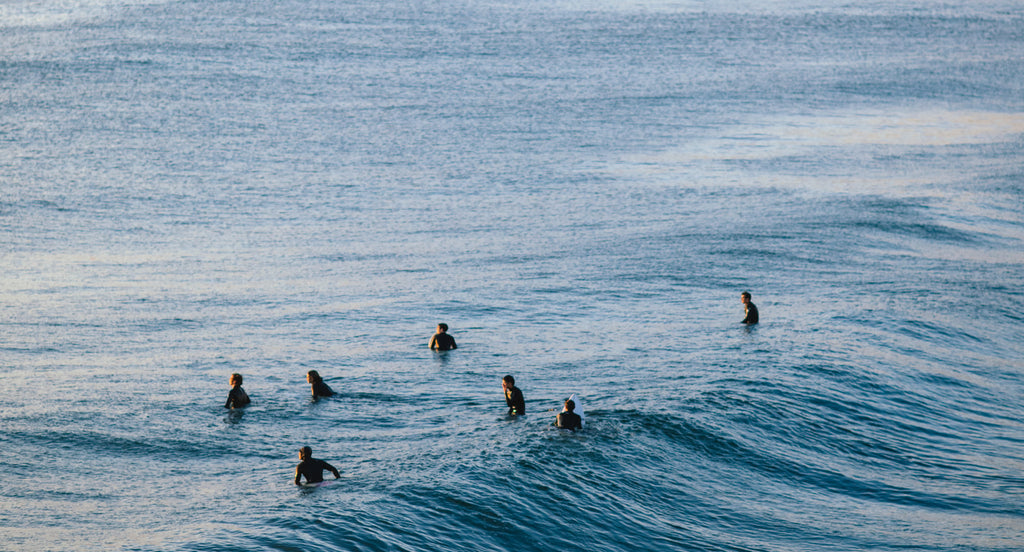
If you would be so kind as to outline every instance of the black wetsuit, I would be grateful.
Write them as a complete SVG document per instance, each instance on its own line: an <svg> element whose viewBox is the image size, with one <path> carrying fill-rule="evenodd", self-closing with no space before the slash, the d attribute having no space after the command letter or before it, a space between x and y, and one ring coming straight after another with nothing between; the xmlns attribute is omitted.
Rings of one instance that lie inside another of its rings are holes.
<svg viewBox="0 0 1024 552"><path fill-rule="evenodd" d="M506 401L509 408L508 413L510 415L521 415L525 414L525 402L524 397L520 389L515 386L511 386L506 394Z"/></svg>
<svg viewBox="0 0 1024 552"><path fill-rule="evenodd" d="M318 483L323 481L323 473L325 470L336 474L337 470L332 466L323 460L312 458L300 462L296 469L296 476L295 481L298 485L301 477L305 477L307 483Z"/></svg>
<svg viewBox="0 0 1024 552"><path fill-rule="evenodd" d="M437 333L432 338L430 344L430 348L440 351L444 351L458 349L454 339L450 334L444 333Z"/></svg>
<svg viewBox="0 0 1024 552"><path fill-rule="evenodd" d="M556 427L563 429L569 429L574 431L577 429L582 429L582 422L581 417L573 412L564 411L556 416Z"/></svg>
<svg viewBox="0 0 1024 552"><path fill-rule="evenodd" d="M250 399L242 387L233 387L229 393L225 406L227 408L238 408L246 406L251 403Z"/></svg>
<svg viewBox="0 0 1024 552"><path fill-rule="evenodd" d="M333 390L325 383L322 380L312 384L311 388L313 397L330 397L335 394Z"/></svg>
<svg viewBox="0 0 1024 552"><path fill-rule="evenodd" d="M746 316L742 322L742 323L747 324L757 324L759 320L759 314L756 305L751 302L745 304L746 310Z"/></svg>

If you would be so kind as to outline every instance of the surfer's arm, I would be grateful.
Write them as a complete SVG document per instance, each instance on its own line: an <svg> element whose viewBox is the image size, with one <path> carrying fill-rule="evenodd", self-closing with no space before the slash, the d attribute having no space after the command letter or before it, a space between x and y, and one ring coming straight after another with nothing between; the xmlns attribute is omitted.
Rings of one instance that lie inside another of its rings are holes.
<svg viewBox="0 0 1024 552"><path fill-rule="evenodd" d="M298 467L297 467L294 481L295 485L301 485L301 473Z"/></svg>
<svg viewBox="0 0 1024 552"><path fill-rule="evenodd" d="M434 336L432 336L429 342L429 348L433 350L433 349L437 349L437 338L435 334Z"/></svg>
<svg viewBox="0 0 1024 552"><path fill-rule="evenodd" d="M335 479L339 479L340 478L340 474L338 470L330 464L324 463L324 467L327 469L334 475Z"/></svg>

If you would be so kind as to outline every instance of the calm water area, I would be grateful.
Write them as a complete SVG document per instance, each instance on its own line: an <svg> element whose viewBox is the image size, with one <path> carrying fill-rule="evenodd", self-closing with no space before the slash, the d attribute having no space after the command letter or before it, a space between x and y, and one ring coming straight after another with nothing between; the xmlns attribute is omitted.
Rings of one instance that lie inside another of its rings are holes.
<svg viewBox="0 0 1024 552"><path fill-rule="evenodd" d="M1018 552L1024 544L1024 5L1015 0L949 1L397 0L3 0L0 17L0 551L425 551ZM296 487L291 479L303 445L341 470L342 478L322 487ZM557 408L573 392L585 402L588 428L575 434L551 427ZM500 383L512 373L526 398L527 415L508 418ZM229 375L238 372L254 403L244 410L225 410ZM435 354L426 345L438 322L447 323L460 348ZM304 376L316 369L339 396L313 402ZM744 289L760 309L761 324L742 326Z"/></svg>

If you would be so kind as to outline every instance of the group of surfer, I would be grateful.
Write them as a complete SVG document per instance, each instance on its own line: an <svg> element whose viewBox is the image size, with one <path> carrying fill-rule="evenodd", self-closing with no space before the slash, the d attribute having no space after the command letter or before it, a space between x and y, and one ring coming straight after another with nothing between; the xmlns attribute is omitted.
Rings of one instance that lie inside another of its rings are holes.
<svg viewBox="0 0 1024 552"><path fill-rule="evenodd" d="M231 389L225 404L225 408L240 408L250 404L251 400L242 387L243 380L243 376L237 373L233 373L230 378ZM310 370L307 374L307 381L311 386L312 395L315 400L321 397L331 397L336 393L324 382L319 374L317 370Z"/></svg>
<svg viewBox="0 0 1024 552"><path fill-rule="evenodd" d="M312 458L312 448L304 445L299 452L300 463L296 467L294 483L301 486L301 481L304 477L307 484L323 482L323 471L329 471L338 479L341 475L336 468L323 460ZM525 400L522 392L515 384L513 375L505 375L502 380L502 387L508 409L508 416L519 416L525 414ZM554 424L557 428L575 431L582 428L582 417L575 412L576 405L573 399L565 400L563 411L557 415ZM252 402L242 387L243 377L235 372L230 378L231 387L225 408L238 408L246 406ZM457 349L455 339L447 333L448 325L440 322L437 326L437 332L431 337L429 344L430 350L445 351ZM314 399L333 396L335 392L326 384L316 370L309 370L307 374L307 381L311 386L311 392ZM745 290L741 295L741 301L745 308L745 317L741 323L749 325L757 324L759 320L758 309L751 300L751 294Z"/></svg>
<svg viewBox="0 0 1024 552"><path fill-rule="evenodd" d="M322 460L312 458L312 449L305 445L299 452L300 462L296 468L295 479L295 485L301 485L301 480L304 476L307 483L318 483L323 481L323 471L329 471L334 474L335 478L340 478L340 472L328 463ZM251 400L242 387L243 379L242 374L234 373L229 379L231 387L224 407L233 409L244 407L250 404ZM309 370L307 374L307 381L311 386L311 392L314 399L333 396L335 392L326 384L316 370Z"/></svg>

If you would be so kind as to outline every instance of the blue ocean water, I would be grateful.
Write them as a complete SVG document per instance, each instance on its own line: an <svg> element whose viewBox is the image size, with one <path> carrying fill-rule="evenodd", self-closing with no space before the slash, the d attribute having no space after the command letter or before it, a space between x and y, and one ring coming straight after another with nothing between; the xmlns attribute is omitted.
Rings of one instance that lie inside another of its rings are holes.
<svg viewBox="0 0 1024 552"><path fill-rule="evenodd" d="M7 0L0 13L0 550L255 551L691 550L696 551L1019 551L1024 542L1024 10L1016 0L940 1L470 1ZM302 445L342 470L342 479L317 489L291 483ZM586 401L588 428L572 435L550 427L561 401L573 392ZM527 397L527 416L508 419L499 381L512 373ZM241 372L254 405L231 413L223 408L230 373ZM440 355L425 346L437 322L448 322L460 348ZM317 369L340 396L312 403L304 374ZM762 323L741 326L743 290L751 290Z"/></svg>

